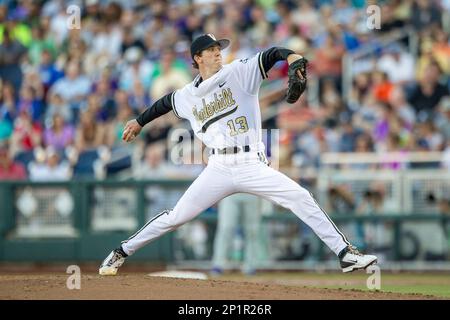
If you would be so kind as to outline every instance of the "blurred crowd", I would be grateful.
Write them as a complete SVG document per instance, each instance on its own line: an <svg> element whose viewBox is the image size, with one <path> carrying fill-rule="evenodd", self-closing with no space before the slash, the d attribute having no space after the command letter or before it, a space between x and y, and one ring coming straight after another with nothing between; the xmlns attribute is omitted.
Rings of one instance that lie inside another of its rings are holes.
<svg viewBox="0 0 450 320"><path fill-rule="evenodd" d="M146 126L137 143L128 146L121 141L123 126L162 96L190 82L196 71L192 68L189 47L192 39L204 32L231 39L232 45L223 52L225 63L250 56L273 46L287 47L303 55L310 61L309 79L316 92L305 94L295 105L287 105L283 98L286 86L287 64L280 61L272 70L260 93L264 129L280 128L280 167L318 168L322 152L444 151L450 169L450 0L434 0L379 1L381 29L369 29L366 7L377 1L352 0L278 1L267 0L193 1L132 0L128 1L88 0L81 1L47 0L0 1L0 179L64 180L74 177L105 177L126 171L135 178L166 176L196 176L200 170L197 166L176 167L169 159L168 136L177 128L187 128L187 124L170 113ZM368 52L353 58L351 69L346 70L342 63L344 55ZM78 29L72 11L66 11L70 4L78 6L81 15ZM342 73L350 71L351 82L346 91ZM398 169L402 164L392 163L389 168ZM394 37L399 32L406 33L405 37Z"/></svg>

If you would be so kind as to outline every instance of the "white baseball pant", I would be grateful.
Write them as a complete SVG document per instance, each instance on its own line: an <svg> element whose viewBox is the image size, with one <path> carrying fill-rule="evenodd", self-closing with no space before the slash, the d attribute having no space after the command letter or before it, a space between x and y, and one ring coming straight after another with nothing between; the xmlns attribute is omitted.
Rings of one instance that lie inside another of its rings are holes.
<svg viewBox="0 0 450 320"><path fill-rule="evenodd" d="M225 197L235 193L248 193L260 196L281 206L291 211L309 226L319 237L336 255L349 244L348 240L319 206L310 193L284 174L270 167L264 162L265 158L261 152L251 152L245 153L241 152L236 154L217 154L209 156L208 165L191 185L183 195L172 210L166 210L158 214L149 221L138 231L128 239L122 242L122 248L126 254L131 255L137 250L168 232L173 230L193 219L201 213Z"/></svg>

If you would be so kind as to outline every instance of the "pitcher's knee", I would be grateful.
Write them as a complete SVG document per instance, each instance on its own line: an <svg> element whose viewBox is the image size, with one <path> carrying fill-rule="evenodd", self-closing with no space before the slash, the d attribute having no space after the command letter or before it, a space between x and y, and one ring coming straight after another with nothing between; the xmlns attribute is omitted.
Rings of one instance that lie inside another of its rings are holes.
<svg viewBox="0 0 450 320"><path fill-rule="evenodd" d="M296 190L290 193L290 196L291 200L295 201L295 202L311 198L311 195L308 190L299 186Z"/></svg>
<svg viewBox="0 0 450 320"><path fill-rule="evenodd" d="M168 221L171 226L176 228L188 222L194 218L198 213L197 211L193 211L190 209L181 209L175 208L172 210L168 210Z"/></svg>

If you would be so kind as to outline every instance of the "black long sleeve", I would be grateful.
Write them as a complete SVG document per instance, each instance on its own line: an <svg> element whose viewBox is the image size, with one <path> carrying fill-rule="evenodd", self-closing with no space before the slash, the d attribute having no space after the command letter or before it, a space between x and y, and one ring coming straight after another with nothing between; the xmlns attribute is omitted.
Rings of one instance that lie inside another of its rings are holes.
<svg viewBox="0 0 450 320"><path fill-rule="evenodd" d="M267 74L268 71L273 67L275 63L282 60L286 60L289 54L295 54L295 52L289 49L280 47L273 47L269 49L264 51L263 52L261 58L262 66L263 64L264 72Z"/></svg>
<svg viewBox="0 0 450 320"><path fill-rule="evenodd" d="M172 100L172 96L175 92L171 92L156 101L152 106L147 109L136 118L136 120L142 127L153 120L173 110Z"/></svg>

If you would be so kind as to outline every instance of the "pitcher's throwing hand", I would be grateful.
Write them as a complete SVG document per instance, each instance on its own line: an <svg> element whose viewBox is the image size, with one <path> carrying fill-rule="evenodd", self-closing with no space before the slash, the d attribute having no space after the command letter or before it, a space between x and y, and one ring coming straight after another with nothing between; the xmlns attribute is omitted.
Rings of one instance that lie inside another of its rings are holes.
<svg viewBox="0 0 450 320"><path fill-rule="evenodd" d="M128 121L125 126L124 133L123 131L122 139L127 142L131 142L132 141L137 137L140 132L142 128L139 124L135 119Z"/></svg>

